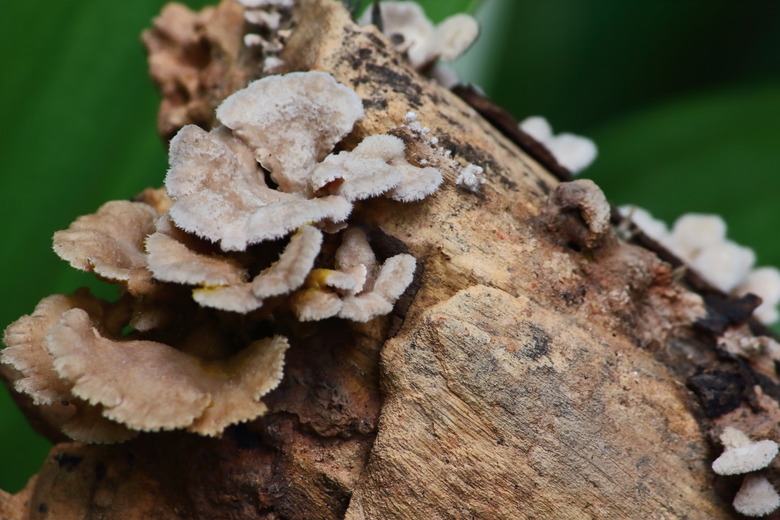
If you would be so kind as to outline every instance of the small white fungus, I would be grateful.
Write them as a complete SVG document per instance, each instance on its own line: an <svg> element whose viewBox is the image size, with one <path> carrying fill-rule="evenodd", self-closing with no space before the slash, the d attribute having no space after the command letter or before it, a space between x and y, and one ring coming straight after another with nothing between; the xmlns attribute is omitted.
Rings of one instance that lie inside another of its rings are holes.
<svg viewBox="0 0 780 520"><path fill-rule="evenodd" d="M467 190L475 193L479 191L482 185L486 182L485 178L480 176L485 172L483 168L470 163L462 170L461 170L456 179L455 184Z"/></svg>
<svg viewBox="0 0 780 520"><path fill-rule="evenodd" d="M585 137L569 133L553 134L551 127L545 118L538 116L532 116L519 123L519 128L544 145L553 155L558 163L574 174L578 173L590 166L597 156L597 147L593 141Z"/></svg>
<svg viewBox="0 0 780 520"><path fill-rule="evenodd" d="M760 475L749 475L745 477L742 485L734 498L733 505L736 511L744 515L756 517L768 515L780 507L780 496L769 481L764 477Z"/></svg>
<svg viewBox="0 0 780 520"><path fill-rule="evenodd" d="M741 431L732 427L726 427L720 438L726 450L712 463L712 468L715 473L722 475L731 475L747 473L761 469L768 466L778 453L778 444L771 440L752 441L748 436Z"/></svg>

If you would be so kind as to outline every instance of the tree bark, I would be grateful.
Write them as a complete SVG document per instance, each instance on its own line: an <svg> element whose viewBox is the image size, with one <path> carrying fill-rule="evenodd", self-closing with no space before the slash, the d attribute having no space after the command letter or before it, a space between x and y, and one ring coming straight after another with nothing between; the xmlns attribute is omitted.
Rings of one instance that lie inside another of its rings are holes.
<svg viewBox="0 0 780 520"><path fill-rule="evenodd" d="M266 400L271 411L259 420L229 428L219 440L179 432L149 433L121 445L97 446L64 441L56 445L40 472L20 494L0 496L0 519L89 518L383 519L733 518L730 502L740 481L712 474L713 436L716 429L730 423L778 440L777 421L765 426L778 389L774 366L763 369L717 349L717 336L742 322L764 333L737 303L698 284L699 294L674 274L674 259L618 237L613 228L598 232L586 212L591 197L571 193L549 170L562 171L550 156L532 157L509 127L494 126L461 98L413 71L375 28L355 26L340 3L328 0L304 0L296 10L296 25L282 55L286 70L323 70L359 93L367 113L343 145L348 149L368 135L390 133L403 138L410 162L435 166L446 176L444 186L431 198L406 205L379 198L359 205L351 218L367 228L382 257L408 250L419 262L416 280L392 315L361 325L339 320L292 328L284 381ZM484 168L486 183L473 192L456 184L456 178L470 163ZM410 110L430 132L425 135L402 123ZM736 373L742 382L725 389L717 387ZM256 66L256 61L231 59L230 67ZM253 78L255 68L230 77ZM160 124L170 134L170 122Z"/></svg>

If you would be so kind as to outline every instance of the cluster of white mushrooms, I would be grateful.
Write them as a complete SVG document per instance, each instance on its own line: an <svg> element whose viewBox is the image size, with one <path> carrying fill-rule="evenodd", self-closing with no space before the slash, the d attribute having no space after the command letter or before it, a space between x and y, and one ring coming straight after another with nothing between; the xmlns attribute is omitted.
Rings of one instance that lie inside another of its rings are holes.
<svg viewBox="0 0 780 520"><path fill-rule="evenodd" d="M766 477L756 472L769 466L778 454L778 444L771 440L752 441L744 432L732 427L726 427L720 437L724 447L724 451L712 464L713 471L720 475L737 475L746 474L742 484L733 501L733 505L739 513L749 516L763 516L771 513L780 507L780 496Z"/></svg>
<svg viewBox="0 0 780 520"><path fill-rule="evenodd" d="M625 206L620 208L621 214L630 219L646 234L668 249L709 282L725 293L740 296L751 293L761 297L762 303L754 312L755 317L765 324L775 323L780 316L777 307L780 302L780 270L773 267L762 267L754 268L756 257L753 250L729 240L726 235L727 229L726 224L720 216L694 213L684 214L677 219L670 230L664 222L654 218L648 211L635 206Z"/></svg>
<svg viewBox="0 0 780 520"><path fill-rule="evenodd" d="M283 51L285 42L292 32L292 13L294 5L294 0L238 0L244 7L244 19L250 26L250 31L244 35L244 46L260 49L263 55L263 72L268 74L273 72L283 65L280 55Z"/></svg>
<svg viewBox="0 0 780 520"><path fill-rule="evenodd" d="M170 166L163 190L148 190L134 201L111 201L54 236L54 251L74 267L123 286L123 296L114 303L103 302L86 291L46 297L29 316L22 317L6 330L1 361L14 386L43 408L43 415L73 438L89 442L112 442L127 439L142 431L185 429L203 435L220 435L226 426L255 418L267 410L260 398L280 383L287 340L282 335L241 342L228 324L239 314L254 323L274 318L276 312L290 313L302 322L336 317L361 322L388 313L413 279L416 261L406 253L378 260L363 229L347 222L355 202L380 195L402 202L419 200L433 193L443 180L438 169L416 166L406 161L403 141L391 135L370 135L350 151L333 151L364 113L358 95L323 72L302 72L260 79L227 98L216 111L220 125L209 132L191 124L182 128L170 143Z"/></svg>
<svg viewBox="0 0 780 520"><path fill-rule="evenodd" d="M422 73L426 73L445 87L450 88L460 82L455 72L440 61L449 62L455 60L472 45L479 35L479 25L471 15L461 13L451 16L434 25L427 17L418 3L411 1L396 2L386 1L380 4L383 32L393 44L395 49L405 55L413 68ZM362 25L372 24L372 9L365 10L358 23Z"/></svg>

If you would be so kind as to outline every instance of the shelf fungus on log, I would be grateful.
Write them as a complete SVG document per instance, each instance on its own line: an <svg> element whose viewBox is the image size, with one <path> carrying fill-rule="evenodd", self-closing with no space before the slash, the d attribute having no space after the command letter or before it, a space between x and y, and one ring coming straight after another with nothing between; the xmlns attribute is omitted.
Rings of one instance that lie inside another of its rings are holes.
<svg viewBox="0 0 780 520"><path fill-rule="evenodd" d="M146 38L152 69L165 97L160 127L172 139L166 190L147 190L130 202L114 202L56 236L58 252L69 262L121 287L118 299L107 303L84 291L48 297L6 330L0 371L32 423L57 444L38 476L16 497L0 491L0 516L21 520L47 515L65 520L94 517L117 520L194 518L400 520L422 516L441 519L680 518L726 520L737 511L764 515L777 505L775 446L780 440L776 343L751 315L759 298L734 299L680 269L679 259L641 233L621 235L622 220L591 181L574 181L549 150L518 129L516 121L473 91L462 98L424 75L445 52L428 42L422 55L374 27L355 24L341 2L261 0L224 0L219 8L196 16L178 7L167 8ZM738 452L738 468L752 472L742 482L712 472L713 449L728 426L759 442L760 469ZM253 34L262 27L274 31L278 21L286 26L262 45ZM191 99L176 104L177 82L183 81ZM193 51L209 63L185 63ZM426 24L427 37L444 37L441 32ZM280 74L263 76L263 64Z"/></svg>
<svg viewBox="0 0 780 520"><path fill-rule="evenodd" d="M84 293L46 298L32 316L22 318L8 329L2 362L12 368L15 389L30 396L34 404L70 406L71 417L56 425L71 437L88 442L121 441L145 431L182 429L207 436L219 436L227 426L251 420L268 411L261 399L280 383L288 339L274 332L274 320L321 320L335 316L360 323L389 313L412 281L417 262L407 253L392 255L379 265L369 243L348 218L356 202L381 195L400 201L417 201L434 193L443 180L438 169L414 166L405 159L406 146L400 138L389 135L369 135L352 150L331 153L364 114L360 96L325 72L313 71L265 77L228 97L216 111L221 124L209 132L195 125L184 126L170 142L170 165L163 192L148 191L131 201L112 201L54 235L55 251L73 266L121 285L125 294L115 303L106 303ZM233 322L221 312L253 316L245 324ZM93 417L93 427L87 433L73 425ZM253 330L265 327L273 337L255 337Z"/></svg>

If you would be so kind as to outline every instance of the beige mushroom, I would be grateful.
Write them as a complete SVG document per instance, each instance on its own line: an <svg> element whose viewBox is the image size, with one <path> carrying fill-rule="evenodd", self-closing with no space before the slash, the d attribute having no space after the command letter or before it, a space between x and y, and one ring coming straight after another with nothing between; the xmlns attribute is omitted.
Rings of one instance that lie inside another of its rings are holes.
<svg viewBox="0 0 780 520"><path fill-rule="evenodd" d="M292 300L292 308L300 321L315 321L335 316L355 321L364 322L378 316L391 312L396 301L413 280L416 262L411 255L401 254L388 258L381 266L377 265L375 257L362 230L355 228L344 231L342 246L336 252L337 270L317 269L310 272L304 285L305 289L295 294Z"/></svg>
<svg viewBox="0 0 780 520"><path fill-rule="evenodd" d="M322 232L311 226L304 226L294 234L276 262L259 273L251 282L237 283L230 285L207 285L193 291L193 298L203 306L236 312L248 313L261 307L264 299L289 293L297 289L303 284L319 253L322 240Z"/></svg>
<svg viewBox="0 0 780 520"><path fill-rule="evenodd" d="M101 416L97 408L74 397L71 392L72 385L58 376L52 365L53 359L44 346L46 337L65 311L76 308L88 309L90 313L103 319L108 314L106 306L84 288L71 295L53 295L43 299L36 307L32 314L19 319L6 329L3 340L7 346L0 354L0 362L15 373L11 379L16 390L31 397L34 403L41 408L39 414L42 419L72 438L83 442L96 443L111 443L124 441L138 434L123 426L112 422ZM4 370L6 374L12 371Z"/></svg>
<svg viewBox="0 0 780 520"><path fill-rule="evenodd" d="M5 331L3 341L6 346L0 353L0 363L11 366L19 372L19 377L14 383L14 388L18 391L30 396L36 405L51 404L70 400L70 385L60 379L52 367L52 359L44 347L44 341L51 328L55 326L64 312L73 308L88 308L92 314L102 314L102 305L86 290L81 290L70 296L57 294L49 296L40 301L31 315L23 316L10 325Z"/></svg>
<svg viewBox="0 0 780 520"><path fill-rule="evenodd" d="M309 71L267 77L253 82L247 87L228 97L217 109L217 119L247 143L262 166L269 170L273 179L283 191L290 193L302 193L306 190L308 174L315 165L326 156L364 114L361 100L354 91L337 83L327 72Z"/></svg>
<svg viewBox="0 0 780 520"><path fill-rule="evenodd" d="M447 18L436 26L427 18L422 8L415 2L402 2L386 1L381 3L381 11L384 34L397 44L399 50L406 51L410 64L416 69L420 70L429 66L440 59L447 61L454 60L469 48L479 35L479 26L474 18L466 14L457 14ZM367 8L360 20L361 25L371 24L371 10Z"/></svg>
<svg viewBox="0 0 780 520"><path fill-rule="evenodd" d="M278 261L255 277L252 282L252 293L259 298L266 298L286 294L300 287L304 282L306 277L313 267L315 260L319 253L322 242L322 233L311 226L303 226L292 236L288 245L280 256Z"/></svg>
<svg viewBox="0 0 780 520"><path fill-rule="evenodd" d="M145 244L149 269L157 280L181 284L214 286L221 285L234 285L244 282L247 277L246 270L236 261L223 255L197 253L192 247L188 246L187 242L191 242L191 238L172 224L169 217L166 215L159 218L156 224L156 231L147 237Z"/></svg>
<svg viewBox="0 0 780 520"><path fill-rule="evenodd" d="M416 264L415 258L407 254L400 254L387 259L382 265L371 289L367 290L360 294L344 297L342 308L339 313L339 317L355 321L364 322L379 316L391 312L396 301L413 281Z"/></svg>
<svg viewBox="0 0 780 520"><path fill-rule="evenodd" d="M189 124L175 136L170 145L170 169L165 181L168 192L175 202L169 212L176 227L221 244L223 251L244 251L248 245L281 237L305 224L325 220L340 221L346 219L351 210L351 204L343 198L334 196L309 199L300 194L285 193L268 187L264 182L262 172L257 166L249 149L222 127L210 133Z"/></svg>
<svg viewBox="0 0 780 520"><path fill-rule="evenodd" d="M309 180L311 191L339 195L351 201L364 199L384 194L395 200L406 202L423 199L437 190L442 181L441 173L433 167L419 168L412 165L405 159L405 146L402 140L397 137L389 135L374 135L366 138L350 152L345 151L327 156L312 172Z"/></svg>
<svg viewBox="0 0 780 520"><path fill-rule="evenodd" d="M56 232L53 237L54 251L76 269L92 272L105 279L122 282L132 294L138 295L149 291L152 285L151 274L147 271L143 243L146 236L154 230L154 223L158 216L157 210L148 205L140 202L122 201L111 201L100 207L96 213L77 218L67 230Z"/></svg>
<svg viewBox="0 0 780 520"><path fill-rule="evenodd" d="M281 381L284 353L288 345L286 339L280 336L256 341L230 358L213 361L204 361L164 344L151 341L116 341L103 336L93 325L87 312L81 309L72 309L65 312L47 336L46 347L53 359L53 366L59 376L73 385L72 394L92 404L103 406L102 415L135 430L146 431L185 428L203 435L218 435L228 425L252 419L266 412L266 406L258 400Z"/></svg>

